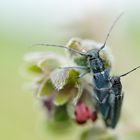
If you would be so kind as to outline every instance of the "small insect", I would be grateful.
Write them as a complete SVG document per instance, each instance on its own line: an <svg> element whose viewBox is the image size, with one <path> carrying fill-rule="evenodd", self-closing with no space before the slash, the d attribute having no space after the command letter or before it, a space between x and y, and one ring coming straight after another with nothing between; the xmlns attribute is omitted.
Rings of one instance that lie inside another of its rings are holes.
<svg viewBox="0 0 140 140"><path fill-rule="evenodd" d="M113 76L108 79L110 81L111 85L111 87L109 88L100 88L95 87L95 92L97 92L97 97L96 97L99 109L103 117L105 123L107 127L115 128L120 117L121 110L124 94L122 90L121 77L123 77L134 71L139 68L140 68L140 66L137 67L126 73L119 76Z"/></svg>

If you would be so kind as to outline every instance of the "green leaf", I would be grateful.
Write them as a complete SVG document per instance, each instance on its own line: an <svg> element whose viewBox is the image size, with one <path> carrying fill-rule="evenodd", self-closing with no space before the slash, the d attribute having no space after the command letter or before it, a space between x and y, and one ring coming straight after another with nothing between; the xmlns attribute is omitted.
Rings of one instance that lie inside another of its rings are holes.
<svg viewBox="0 0 140 140"><path fill-rule="evenodd" d="M74 86L68 85L66 85L63 89L59 90L54 101L54 104L58 106L58 105L62 105L68 102L71 98L76 96L78 93L78 88Z"/></svg>
<svg viewBox="0 0 140 140"><path fill-rule="evenodd" d="M49 96L53 93L56 92L54 87L50 80L47 80L43 82L40 86L38 90L38 91L37 95L41 97L44 96Z"/></svg>

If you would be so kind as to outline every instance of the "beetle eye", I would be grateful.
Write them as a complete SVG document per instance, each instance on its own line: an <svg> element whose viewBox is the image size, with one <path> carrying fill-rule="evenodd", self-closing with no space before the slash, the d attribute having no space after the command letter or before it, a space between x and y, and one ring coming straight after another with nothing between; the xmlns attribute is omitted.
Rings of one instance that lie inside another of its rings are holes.
<svg viewBox="0 0 140 140"><path fill-rule="evenodd" d="M89 54L87 56L91 58L93 56Z"/></svg>

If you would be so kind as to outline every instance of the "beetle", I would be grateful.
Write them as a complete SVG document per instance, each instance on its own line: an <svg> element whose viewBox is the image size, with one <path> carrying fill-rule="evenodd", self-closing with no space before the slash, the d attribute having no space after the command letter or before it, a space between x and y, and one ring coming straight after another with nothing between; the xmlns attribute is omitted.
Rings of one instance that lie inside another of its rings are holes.
<svg viewBox="0 0 140 140"><path fill-rule="evenodd" d="M119 76L113 76L108 79L108 80L111 84L111 87L109 88L100 88L95 87L94 90L96 92L96 96L97 104L98 108L102 115L106 126L108 127L115 128L117 124L120 117L120 116L122 105L124 94L122 90L121 76L122 77L123 77L134 71L139 68L140 68L140 66L137 67L126 73Z"/></svg>

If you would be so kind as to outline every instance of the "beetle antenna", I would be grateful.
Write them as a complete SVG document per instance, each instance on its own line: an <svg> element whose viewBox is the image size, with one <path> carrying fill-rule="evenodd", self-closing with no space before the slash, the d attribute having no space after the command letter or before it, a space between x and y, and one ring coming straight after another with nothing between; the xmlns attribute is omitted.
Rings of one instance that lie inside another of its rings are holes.
<svg viewBox="0 0 140 140"><path fill-rule="evenodd" d="M39 43L37 44L32 45L35 46L44 46L57 47L66 49L71 51L75 53L77 53L81 55L85 55L84 56L87 54L77 51L76 49L69 48L65 46L52 44L43 43Z"/></svg>
<svg viewBox="0 0 140 140"><path fill-rule="evenodd" d="M115 19L110 28L108 32L103 45L99 50L99 52L104 48L110 35L112 30L116 24L117 22L124 13L125 12L121 12L117 18Z"/></svg>
<svg viewBox="0 0 140 140"><path fill-rule="evenodd" d="M139 66L135 68L126 73L119 76L120 77L121 77L125 76L139 68L140 68L140 66Z"/></svg>

